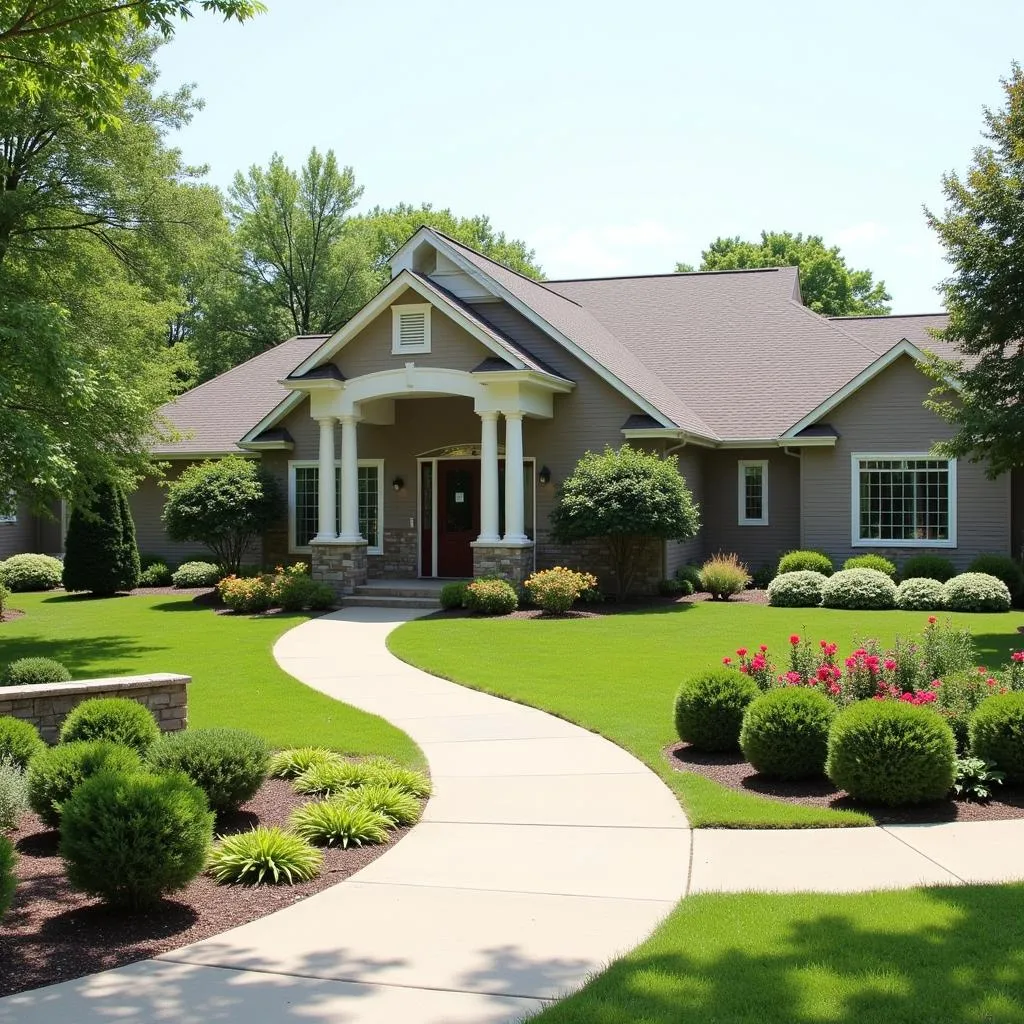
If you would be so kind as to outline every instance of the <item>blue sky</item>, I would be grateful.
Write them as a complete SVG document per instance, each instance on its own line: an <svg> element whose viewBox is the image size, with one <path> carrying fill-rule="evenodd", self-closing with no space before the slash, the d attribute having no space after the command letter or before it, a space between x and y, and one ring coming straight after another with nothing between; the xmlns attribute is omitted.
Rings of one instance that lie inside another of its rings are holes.
<svg viewBox="0 0 1024 1024"><path fill-rule="evenodd" d="M365 187L363 206L428 201L463 214L487 213L495 226L530 243L549 277L666 272L679 260L698 263L701 249L718 234L755 237L763 227L817 233L888 283L895 313L940 309L934 285L947 273L941 250L923 221L922 203L941 209L941 174L965 168L980 138L982 106L1001 104L1000 79L1024 50L1024 5L1008 0L971 4L946 0L863 0L855 4L635 0L631 3L520 0L517 4L268 0L269 13L242 27L202 16L185 25L159 56L165 84L194 81L207 106L176 139L189 161L209 164L211 181L226 187L235 170L266 161L275 150L298 166L311 146L332 148Z"/></svg>

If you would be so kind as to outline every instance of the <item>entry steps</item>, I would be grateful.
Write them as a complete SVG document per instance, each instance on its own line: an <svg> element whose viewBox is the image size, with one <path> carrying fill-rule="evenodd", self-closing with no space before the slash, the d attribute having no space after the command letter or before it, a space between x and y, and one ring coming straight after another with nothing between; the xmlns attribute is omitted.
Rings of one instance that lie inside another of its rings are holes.
<svg viewBox="0 0 1024 1024"><path fill-rule="evenodd" d="M440 587L432 581L382 581L356 587L353 595L346 596L342 600L343 607L372 607L425 609L440 610L439 593Z"/></svg>

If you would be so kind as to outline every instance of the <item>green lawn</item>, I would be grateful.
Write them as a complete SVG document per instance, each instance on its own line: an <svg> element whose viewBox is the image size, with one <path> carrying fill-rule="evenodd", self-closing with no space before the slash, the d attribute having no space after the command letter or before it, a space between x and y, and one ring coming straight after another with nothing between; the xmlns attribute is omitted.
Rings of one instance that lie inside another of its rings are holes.
<svg viewBox="0 0 1024 1024"><path fill-rule="evenodd" d="M634 753L655 770L678 795L693 825L700 827L799 827L865 825L872 820L864 814L804 808L730 790L695 774L675 771L664 761L663 748L675 740L672 710L674 694L681 679L697 669L718 664L738 647L767 643L779 663L788 656L788 638L793 632L836 641L845 654L857 637L872 636L889 643L896 633L916 634L926 625L927 614L915 612L851 612L821 609L781 609L751 604L703 602L587 619L426 618L409 622L390 635L389 645L394 654L434 674L551 712L600 733ZM982 662L1000 666L1023 641L1015 631L1024 614L952 615L952 621L973 630Z"/></svg>
<svg viewBox="0 0 1024 1024"><path fill-rule="evenodd" d="M16 594L10 604L27 612L25 616L0 625L0 665L25 656L48 656L65 663L76 679L164 671L190 675L194 680L189 689L189 724L194 727L231 726L256 731L275 747L317 744L353 754L383 754L408 764L421 764L422 754L407 735L380 718L352 708L302 684L277 667L270 650L279 636L308 617L297 613L262 617L219 615L185 597L164 596L93 599L41 594Z"/></svg>
<svg viewBox="0 0 1024 1024"><path fill-rule="evenodd" d="M698 895L685 900L647 942L618 961L578 993L530 1020L539 1024L933 1024L940 1022L1024 1023L1024 885L939 888L851 895L813 894Z"/></svg>

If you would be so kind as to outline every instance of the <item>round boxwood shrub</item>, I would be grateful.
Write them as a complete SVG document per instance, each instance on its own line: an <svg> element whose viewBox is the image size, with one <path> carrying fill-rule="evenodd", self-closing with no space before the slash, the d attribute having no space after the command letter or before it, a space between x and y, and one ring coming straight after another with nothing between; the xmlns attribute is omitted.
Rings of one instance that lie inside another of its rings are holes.
<svg viewBox="0 0 1024 1024"><path fill-rule="evenodd" d="M269 748L262 738L246 730L223 728L207 728L164 734L149 750L148 761L157 772L183 772L204 791L212 808L219 813L233 811L254 795L267 776L270 758Z"/></svg>
<svg viewBox="0 0 1024 1024"><path fill-rule="evenodd" d="M518 598L515 588L508 581L500 579L477 579L466 587L466 607L475 612L487 615L504 615L515 611L518 606Z"/></svg>
<svg viewBox="0 0 1024 1024"><path fill-rule="evenodd" d="M0 563L0 582L12 591L18 592L27 591L42 591L55 589L61 585L63 563L57 558L40 554L16 554Z"/></svg>
<svg viewBox="0 0 1024 1024"><path fill-rule="evenodd" d="M204 561L192 561L183 563L172 575L173 586L182 589L202 588L215 586L223 574L218 566L212 563Z"/></svg>
<svg viewBox="0 0 1024 1024"><path fill-rule="evenodd" d="M847 558L843 565L844 570L863 568L873 569L894 578L896 574L896 567L894 563L882 556L872 553Z"/></svg>
<svg viewBox="0 0 1024 1024"><path fill-rule="evenodd" d="M170 587L173 583L173 573L167 564L163 562L155 562L139 570L138 586L145 588L161 588Z"/></svg>
<svg viewBox="0 0 1024 1024"><path fill-rule="evenodd" d="M927 577L914 577L904 580L897 586L896 595L896 607L903 610L920 610L924 611L941 610L945 605L945 593L943 584L937 580Z"/></svg>
<svg viewBox="0 0 1024 1024"><path fill-rule="evenodd" d="M690 678L681 685L675 701L675 726L680 739L691 744L698 750L713 751L730 751L738 748L740 731L746 707L760 694L756 683L747 676L731 669L722 668L705 671Z"/></svg>
<svg viewBox="0 0 1024 1024"><path fill-rule="evenodd" d="M83 741L59 745L42 751L32 758L27 771L28 794L30 807L50 827L56 828L60 826L63 805L85 780L101 772L120 774L132 774L141 771L142 763L138 753L130 748L103 741Z"/></svg>
<svg viewBox="0 0 1024 1024"><path fill-rule="evenodd" d="M968 612L1004 612L1009 610L1011 605L1011 597L1009 589L1003 581L992 575L971 572L956 575L944 584L945 605L949 610Z"/></svg>
<svg viewBox="0 0 1024 1024"><path fill-rule="evenodd" d="M103 772L83 782L63 806L60 852L66 863L68 880L77 888L117 906L134 909L150 906L166 893L182 889L203 870L212 841L214 817L200 788L180 774L162 775L139 772L128 775Z"/></svg>
<svg viewBox="0 0 1024 1024"><path fill-rule="evenodd" d="M829 730L836 711L835 705L822 694L810 687L794 686L770 690L755 698L746 709L740 733L740 745L745 758L762 774L782 779L802 779L823 775L827 751Z"/></svg>
<svg viewBox="0 0 1024 1024"><path fill-rule="evenodd" d="M152 713L141 704L133 700L122 698L96 698L84 701L75 707L64 720L59 737L62 743L78 741L104 740L133 748L143 755L160 736L160 729Z"/></svg>
<svg viewBox="0 0 1024 1024"><path fill-rule="evenodd" d="M822 589L822 604L826 607L845 609L892 609L895 605L896 585L892 579L884 573L869 568L858 568L839 571L828 579Z"/></svg>
<svg viewBox="0 0 1024 1024"><path fill-rule="evenodd" d="M44 684L71 681L71 672L62 664L52 659L41 657L31 657L15 660L0 675L0 685L9 686Z"/></svg>
<svg viewBox="0 0 1024 1024"><path fill-rule="evenodd" d="M463 582L451 582L444 585L441 589L439 599L442 610L455 610L463 608L466 604L468 583Z"/></svg>
<svg viewBox="0 0 1024 1024"><path fill-rule="evenodd" d="M0 836L0 918L2 918L12 901L16 885L15 867L17 862L17 855L11 842L4 837Z"/></svg>
<svg viewBox="0 0 1024 1024"><path fill-rule="evenodd" d="M37 729L32 723L9 716L0 717L0 760L6 759L25 770L32 757L46 748Z"/></svg>
<svg viewBox="0 0 1024 1024"><path fill-rule="evenodd" d="M927 578L944 583L956 574L956 570L953 564L949 559L942 556L931 554L920 554L907 559L900 571L901 578L905 580L913 578Z"/></svg>
<svg viewBox="0 0 1024 1024"><path fill-rule="evenodd" d="M899 701L864 700L853 704L837 714L829 734L826 772L834 784L854 798L873 803L896 805L940 799L947 795L953 783L956 751L952 730L943 718L930 708Z"/></svg>
<svg viewBox="0 0 1024 1024"><path fill-rule="evenodd" d="M795 550L782 555L778 565L778 575L798 571L814 571L826 576L831 576L835 570L831 559L825 553L813 550Z"/></svg>
<svg viewBox="0 0 1024 1024"><path fill-rule="evenodd" d="M1010 556L994 554L984 554L977 557L968 567L970 572L986 574L993 576L1003 581L1010 593L1012 601L1018 605L1024 597L1024 571L1019 562Z"/></svg>
<svg viewBox="0 0 1024 1024"><path fill-rule="evenodd" d="M1024 693L1012 692L988 697L980 702L969 722L970 747L975 756L994 762L999 769L1005 773L1007 782L1024 784Z"/></svg>
<svg viewBox="0 0 1024 1024"><path fill-rule="evenodd" d="M810 570L798 570L777 575L766 588L770 605L781 607L815 607L820 605L823 588L828 579L823 573Z"/></svg>

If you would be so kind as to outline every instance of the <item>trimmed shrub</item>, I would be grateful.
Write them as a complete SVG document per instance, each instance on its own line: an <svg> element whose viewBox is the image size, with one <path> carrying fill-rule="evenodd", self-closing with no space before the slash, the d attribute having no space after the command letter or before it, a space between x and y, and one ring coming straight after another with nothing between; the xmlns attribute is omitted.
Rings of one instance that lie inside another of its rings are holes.
<svg viewBox="0 0 1024 1024"><path fill-rule="evenodd" d="M1003 581L1010 593L1012 602L1017 606L1024 597L1024 571L1019 562L1009 556L993 554L983 554L974 559L969 568L970 572L991 575Z"/></svg>
<svg viewBox="0 0 1024 1024"><path fill-rule="evenodd" d="M66 536L62 580L64 588L69 591L87 591L104 597L133 589L139 584L140 560L136 542L135 529L128 501L122 489L106 481L96 485L93 497L87 508L77 505L72 509Z"/></svg>
<svg viewBox="0 0 1024 1024"><path fill-rule="evenodd" d="M61 826L60 852L66 863L70 884L113 905L134 910L151 906L167 893L182 889L203 870L212 840L214 817L201 790L181 774L161 775L140 772L125 776L104 771L82 783L64 805Z"/></svg>
<svg viewBox="0 0 1024 1024"><path fill-rule="evenodd" d="M138 587L170 587L173 582L173 573L167 564L162 562L156 562L140 570Z"/></svg>
<svg viewBox="0 0 1024 1024"><path fill-rule="evenodd" d="M844 570L860 568L867 568L881 572L894 579L896 574L896 567L894 563L880 555L869 553L848 558L843 565Z"/></svg>
<svg viewBox="0 0 1024 1024"><path fill-rule="evenodd" d="M782 779L799 779L823 776L827 751L829 730L835 714L835 705L822 694L808 687L797 686L773 689L760 695L749 704L744 715L740 735L740 745L744 756L761 774Z"/></svg>
<svg viewBox="0 0 1024 1024"><path fill-rule="evenodd" d="M68 743L45 749L34 757L28 767L27 778L29 802L32 809L49 827L60 827L63 806L77 788L87 779L102 772L116 774L134 774L142 771L142 762L136 750L102 741Z"/></svg>
<svg viewBox="0 0 1024 1024"><path fill-rule="evenodd" d="M696 592L696 588L692 582L688 579L677 579L677 583L679 588L679 592L680 596L691 596Z"/></svg>
<svg viewBox="0 0 1024 1024"><path fill-rule="evenodd" d="M1005 583L993 575L972 572L959 574L944 583L944 596L946 608L953 611L974 612L1004 612L1009 610L1011 605L1011 594Z"/></svg>
<svg viewBox="0 0 1024 1024"><path fill-rule="evenodd" d="M176 588L185 589L195 589L215 586L223 574L218 566L212 563L204 561L191 561L184 563L172 573L172 583Z"/></svg>
<svg viewBox="0 0 1024 1024"><path fill-rule="evenodd" d="M296 809L289 818L289 828L302 839L314 845L337 845L343 848L381 843L386 841L393 822L381 811L341 798L310 803Z"/></svg>
<svg viewBox="0 0 1024 1024"><path fill-rule="evenodd" d="M133 700L122 698L97 698L84 701L75 707L65 719L60 731L60 743L79 741L104 740L133 748L143 755L160 738L160 729L152 713L141 704Z"/></svg>
<svg viewBox="0 0 1024 1024"><path fill-rule="evenodd" d="M695 593L700 585L700 567L688 564L679 567L675 573L675 578L684 584L689 583L691 589L689 593ZM683 594L688 594L684 586Z"/></svg>
<svg viewBox="0 0 1024 1024"><path fill-rule="evenodd" d="M936 693L936 707L952 728L957 742L958 751L965 752L970 749L969 728L970 719L983 700L1003 690L993 678L973 670L961 670L944 676Z"/></svg>
<svg viewBox="0 0 1024 1024"><path fill-rule="evenodd" d="M273 778L291 779L296 778L313 767L328 763L342 763L342 756L327 748L308 746L306 747L288 749L274 753L271 757L268 766L268 775Z"/></svg>
<svg viewBox="0 0 1024 1024"><path fill-rule="evenodd" d="M55 589L61 585L63 563L57 558L40 554L18 554L0 562L0 582L13 592L43 591Z"/></svg>
<svg viewBox="0 0 1024 1024"><path fill-rule="evenodd" d="M760 693L756 683L747 676L731 669L722 668L705 671L690 678L681 685L675 701L675 726L680 739L700 750L711 751L731 751L737 749L743 717L747 707Z"/></svg>
<svg viewBox="0 0 1024 1024"><path fill-rule="evenodd" d="M0 837L0 919L5 914L12 901L16 885L15 869L17 862L17 855L11 842L4 837Z"/></svg>
<svg viewBox="0 0 1024 1024"><path fill-rule="evenodd" d="M828 579L822 589L822 603L825 607L845 609L890 609L895 606L896 592L896 585L892 579L884 573L868 568L847 569L836 573Z"/></svg>
<svg viewBox="0 0 1024 1024"><path fill-rule="evenodd" d="M271 591L273 604L286 611L325 610L336 604L336 595L328 583L310 578L308 566L304 563L300 562L281 571L276 572L272 578Z"/></svg>
<svg viewBox="0 0 1024 1024"><path fill-rule="evenodd" d="M867 700L852 704L835 717L829 736L826 772L834 784L856 799L893 806L940 799L948 794L953 784L956 753L954 737L949 725L933 709L904 702Z"/></svg>
<svg viewBox="0 0 1024 1024"><path fill-rule="evenodd" d="M952 562L947 558L933 554L920 554L907 559L900 570L900 575L903 581L914 578L927 578L943 583L956 575L956 570Z"/></svg>
<svg viewBox="0 0 1024 1024"><path fill-rule="evenodd" d="M927 577L913 577L903 580L897 587L895 600L897 608L904 610L915 610L928 611L941 610L945 604L945 593L943 585L937 580Z"/></svg>
<svg viewBox="0 0 1024 1024"><path fill-rule="evenodd" d="M329 796L370 783L372 780L373 768L365 763L341 760L314 764L293 780L293 788L300 794L320 797Z"/></svg>
<svg viewBox="0 0 1024 1024"><path fill-rule="evenodd" d="M226 836L214 845L208 860L209 873L221 884L293 884L310 880L320 873L324 855L296 834L275 827L271 828L260 826L249 832Z"/></svg>
<svg viewBox="0 0 1024 1024"><path fill-rule="evenodd" d="M657 587L659 596L676 598L682 595L683 591L683 583L674 577L660 580Z"/></svg>
<svg viewBox="0 0 1024 1024"><path fill-rule="evenodd" d="M795 550L782 555L778 565L778 575L798 571L812 571L820 573L827 577L832 575L835 570L832 560L825 553L814 550Z"/></svg>
<svg viewBox="0 0 1024 1024"><path fill-rule="evenodd" d="M9 716L0 717L0 759L8 759L24 770L33 756L47 748L37 729L32 723Z"/></svg>
<svg viewBox="0 0 1024 1024"><path fill-rule="evenodd" d="M579 572L560 566L538 571L525 580L524 587L532 602L547 614L564 614L587 591L597 586L597 578L588 573Z"/></svg>
<svg viewBox="0 0 1024 1024"><path fill-rule="evenodd" d="M266 742L260 736L244 730L219 727L187 730L163 735L150 750L148 759L155 772L182 772L204 791L212 809L219 813L233 811L255 794L267 776L270 756Z"/></svg>
<svg viewBox="0 0 1024 1024"><path fill-rule="evenodd" d="M969 723L970 749L975 756L992 762L1003 772L1010 783L1024 783L1024 693L1014 692L988 697L980 702Z"/></svg>
<svg viewBox="0 0 1024 1024"><path fill-rule="evenodd" d="M28 790L24 770L11 759L0 757L0 831L10 830L16 826L21 815L28 808Z"/></svg>
<svg viewBox="0 0 1024 1024"><path fill-rule="evenodd" d="M382 783L372 783L346 792L337 798L355 806L367 808L381 813L395 825L410 825L418 821L421 811L421 806L417 798L404 789Z"/></svg>
<svg viewBox="0 0 1024 1024"><path fill-rule="evenodd" d="M820 572L809 570L798 570L777 575L768 586L767 592L770 605L781 607L816 607L821 604L822 590L828 578Z"/></svg>
<svg viewBox="0 0 1024 1024"><path fill-rule="evenodd" d="M742 592L751 581L746 566L739 562L737 554L726 554L719 553L703 564L700 573L700 583L702 590L710 594L714 600L727 600L733 594Z"/></svg>
<svg viewBox="0 0 1024 1024"><path fill-rule="evenodd" d="M0 676L0 685L5 686L31 685L64 682L70 681L72 677L68 669L56 660L40 657L30 657L16 660L7 666Z"/></svg>
<svg viewBox="0 0 1024 1024"><path fill-rule="evenodd" d="M508 581L500 579L476 579L466 587L466 605L469 610L483 615L500 615L509 614L518 608L518 598L515 588Z"/></svg>
<svg viewBox="0 0 1024 1024"><path fill-rule="evenodd" d="M444 585L440 592L439 599L442 609L450 611L460 609L466 606L468 584L464 582L451 582Z"/></svg>
<svg viewBox="0 0 1024 1024"><path fill-rule="evenodd" d="M245 578L229 575L217 583L216 588L223 603L233 612L241 614L252 614L267 611L274 605L274 588L271 576L260 576Z"/></svg>

